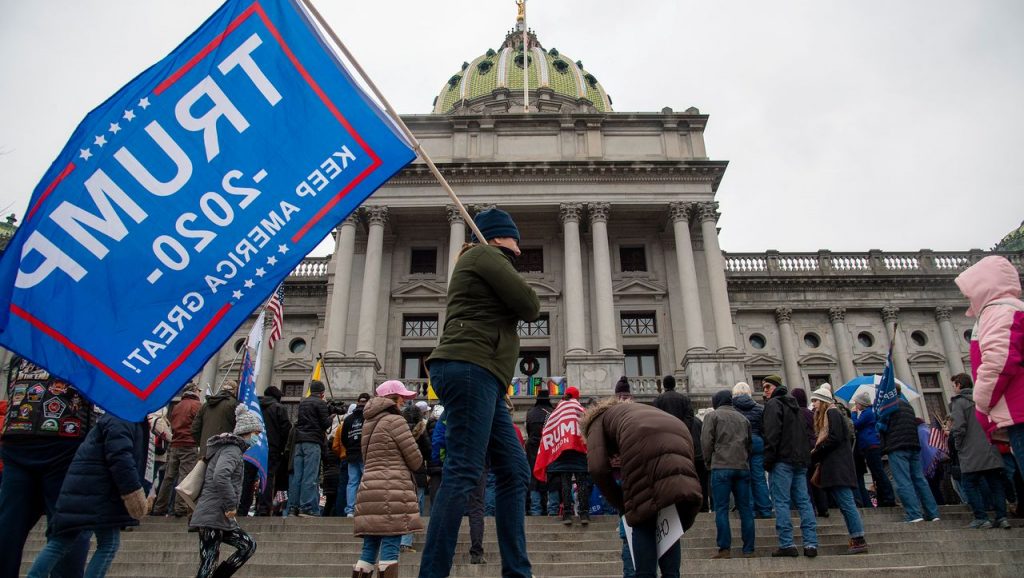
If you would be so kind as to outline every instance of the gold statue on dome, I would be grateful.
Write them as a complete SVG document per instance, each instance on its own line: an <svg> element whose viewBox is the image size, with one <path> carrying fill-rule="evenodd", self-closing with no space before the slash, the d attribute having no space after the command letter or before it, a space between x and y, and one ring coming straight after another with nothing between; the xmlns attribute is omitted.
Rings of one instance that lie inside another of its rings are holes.
<svg viewBox="0 0 1024 578"><path fill-rule="evenodd" d="M523 22L525 19L525 6L526 0L516 0L517 8L518 6L517 22Z"/></svg>

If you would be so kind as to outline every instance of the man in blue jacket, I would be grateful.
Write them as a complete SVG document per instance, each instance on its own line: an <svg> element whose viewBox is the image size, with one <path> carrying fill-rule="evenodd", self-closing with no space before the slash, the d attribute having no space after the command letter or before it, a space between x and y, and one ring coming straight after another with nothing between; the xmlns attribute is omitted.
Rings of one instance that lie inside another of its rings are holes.
<svg viewBox="0 0 1024 578"><path fill-rule="evenodd" d="M857 453L861 454L870 472L875 485L877 502L877 507L895 507L894 491L886 473L882 460L881 441L876 426L876 419L870 393L863 390L852 398L855 411L852 415L857 437L856 445ZM859 476L860 488L864 507L868 507L871 503L863 483L863 476Z"/></svg>

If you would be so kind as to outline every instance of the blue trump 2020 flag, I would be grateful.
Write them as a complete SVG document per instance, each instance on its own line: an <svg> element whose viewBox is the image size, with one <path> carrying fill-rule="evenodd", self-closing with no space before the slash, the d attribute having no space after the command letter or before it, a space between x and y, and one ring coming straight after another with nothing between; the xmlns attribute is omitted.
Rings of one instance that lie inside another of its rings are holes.
<svg viewBox="0 0 1024 578"><path fill-rule="evenodd" d="M876 429L882 432L886 431L888 427L888 420L891 414L897 410L899 405L899 393L897 389L894 373L892 353L893 347L892 342L888 352L887 361L882 376L877 387L873 407L876 418ZM893 335L897 334L894 327Z"/></svg>
<svg viewBox="0 0 1024 578"><path fill-rule="evenodd" d="M0 261L0 343L75 385L88 398L120 417L135 421L165 404L330 230L415 156L389 120L358 86L300 6L291 0L229 0L180 46L86 116L33 193L23 222Z"/></svg>
<svg viewBox="0 0 1024 578"><path fill-rule="evenodd" d="M256 389L256 381L260 366L259 361L264 331L265 314L261 313L254 323L244 348L241 381L238 391L238 398L240 403L245 405L259 420L262 426L256 442L253 446L249 447L243 456L244 460L252 464L257 470L259 482L259 489L262 494L267 482L269 453L265 422ZM241 514L248 515L248 511Z"/></svg>

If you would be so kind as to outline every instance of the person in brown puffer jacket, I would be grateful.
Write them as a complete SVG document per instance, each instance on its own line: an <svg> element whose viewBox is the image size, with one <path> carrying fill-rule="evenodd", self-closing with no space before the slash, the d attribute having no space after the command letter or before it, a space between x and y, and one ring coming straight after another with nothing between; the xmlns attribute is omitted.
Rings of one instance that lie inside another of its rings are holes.
<svg viewBox="0 0 1024 578"><path fill-rule="evenodd" d="M687 427L672 415L650 406L609 398L587 411L581 419L581 427L588 446L588 469L603 496L624 516L632 531L636 578L654 577L658 566L664 576L679 576L681 549L677 542L659 559L657 555L656 524L658 511L670 505L676 505L684 531L692 526L702 503L701 489L695 466L693 441ZM613 473L613 462L620 465L621 489L616 482Z"/></svg>
<svg viewBox="0 0 1024 578"><path fill-rule="evenodd" d="M418 498L412 473L422 468L424 462L407 422L401 414L398 404L417 396L399 381L391 379L376 387L377 396L365 405L361 445L364 463L364 472L357 491L354 515L354 535L363 538L363 547L359 559L353 568L353 578L370 578L379 557L377 568L379 578L398 578L399 548L402 535L423 531L424 526L419 514Z"/></svg>

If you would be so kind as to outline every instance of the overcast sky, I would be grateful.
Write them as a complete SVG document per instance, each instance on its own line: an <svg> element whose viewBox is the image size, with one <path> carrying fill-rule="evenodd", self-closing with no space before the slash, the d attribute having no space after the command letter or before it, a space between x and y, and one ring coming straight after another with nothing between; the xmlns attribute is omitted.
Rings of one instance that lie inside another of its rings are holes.
<svg viewBox="0 0 1024 578"><path fill-rule="evenodd" d="M617 112L699 109L711 116L705 133L709 157L731 162L718 192L722 247L728 251L812 251L823 248L840 251L989 248L1024 220L1024 2L1017 0L702 1L684 0L529 0L528 20L543 45L582 61L611 94ZM84 115L150 65L165 56L221 4L214 0L0 0L0 210L22 216L34 187ZM400 113L428 113L435 95L461 64L499 45L516 20L514 0L352 1L316 0L316 4Z"/></svg>

